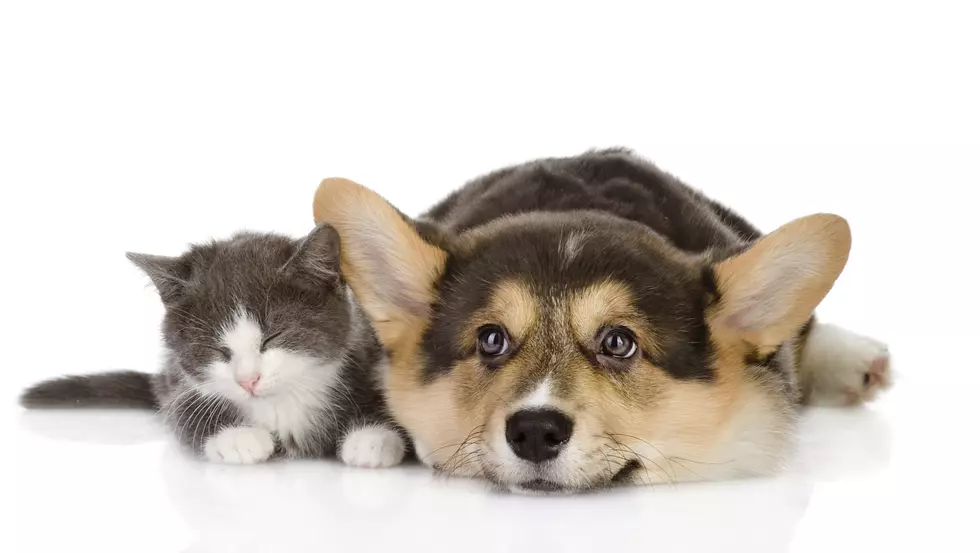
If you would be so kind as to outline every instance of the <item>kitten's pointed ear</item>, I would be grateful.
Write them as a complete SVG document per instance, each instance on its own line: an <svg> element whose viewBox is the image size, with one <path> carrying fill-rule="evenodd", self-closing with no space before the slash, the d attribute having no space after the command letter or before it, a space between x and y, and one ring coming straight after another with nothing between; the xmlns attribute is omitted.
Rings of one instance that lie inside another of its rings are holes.
<svg viewBox="0 0 980 553"><path fill-rule="evenodd" d="M382 341L391 348L410 329L423 327L429 315L430 304L435 300L434 285L443 272L447 257L446 252L424 240L407 218L375 192L347 179L332 178L322 181L315 195L313 209L315 222L332 225L340 235L342 273L374 325Z"/></svg>
<svg viewBox="0 0 980 553"><path fill-rule="evenodd" d="M150 278L164 302L169 303L177 299L188 287L189 267L183 258L127 252L126 257L146 274Z"/></svg>
<svg viewBox="0 0 980 553"><path fill-rule="evenodd" d="M319 224L306 237L299 242L294 253L284 266L282 270L301 277L319 286L329 286L338 283L340 279L340 237L334 228L326 224Z"/></svg>
<svg viewBox="0 0 980 553"><path fill-rule="evenodd" d="M847 262L851 241L849 226L843 218L830 214L815 214L792 221L760 239L745 251L714 265L712 269L721 299L708 317L713 332L733 335L759 348L774 347L792 337L809 320L813 311L830 290Z"/></svg>

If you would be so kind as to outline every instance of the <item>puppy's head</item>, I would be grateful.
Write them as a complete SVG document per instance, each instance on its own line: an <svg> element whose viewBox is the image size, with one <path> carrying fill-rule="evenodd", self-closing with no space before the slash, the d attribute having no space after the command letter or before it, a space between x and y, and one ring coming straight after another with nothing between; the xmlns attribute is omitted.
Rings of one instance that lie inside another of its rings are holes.
<svg viewBox="0 0 980 553"><path fill-rule="evenodd" d="M625 482L635 483L719 478L774 471L787 451L794 401L777 372L794 369L790 343L837 278L847 259L851 239L846 221L833 215L812 215L788 224L741 251L693 256L679 251L645 227L601 214L536 214L506 218L457 236L447 237L411 221L372 191L341 178L323 181L314 202L315 220L333 225L341 235L341 268L391 357L385 392L395 417L411 434L422 461L453 474L481 475L513 490L572 491Z"/></svg>

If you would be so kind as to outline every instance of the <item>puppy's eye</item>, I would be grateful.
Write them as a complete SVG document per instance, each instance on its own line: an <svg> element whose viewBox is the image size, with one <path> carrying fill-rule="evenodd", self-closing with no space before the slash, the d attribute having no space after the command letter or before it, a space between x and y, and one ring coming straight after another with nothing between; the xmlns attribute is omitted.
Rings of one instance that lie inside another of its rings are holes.
<svg viewBox="0 0 980 553"><path fill-rule="evenodd" d="M277 332L272 334L265 338L260 347L260 352L265 352L269 347L272 342L282 334L281 332Z"/></svg>
<svg viewBox="0 0 980 553"><path fill-rule="evenodd" d="M506 332L502 327L495 325L488 325L481 328L478 333L479 350L482 355L494 357L503 355L507 353L509 349L509 341Z"/></svg>
<svg viewBox="0 0 980 553"><path fill-rule="evenodd" d="M629 333L624 330L618 329L612 329L603 338L601 344L601 351L602 355L623 359L629 358L636 354L637 348L635 340Z"/></svg>

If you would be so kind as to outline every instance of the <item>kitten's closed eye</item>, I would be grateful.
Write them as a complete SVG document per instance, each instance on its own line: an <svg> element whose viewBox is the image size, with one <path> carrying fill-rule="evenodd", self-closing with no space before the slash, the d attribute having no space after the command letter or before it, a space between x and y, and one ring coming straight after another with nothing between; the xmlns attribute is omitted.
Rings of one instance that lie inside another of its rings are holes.
<svg viewBox="0 0 980 553"><path fill-rule="evenodd" d="M276 339L281 336L282 332L277 332L270 335L264 339L260 347L260 352L265 352Z"/></svg>
<svg viewBox="0 0 980 553"><path fill-rule="evenodd" d="M204 346L208 349L212 350L216 352L220 355L224 362L230 362L232 355L231 350L225 347L211 346Z"/></svg>

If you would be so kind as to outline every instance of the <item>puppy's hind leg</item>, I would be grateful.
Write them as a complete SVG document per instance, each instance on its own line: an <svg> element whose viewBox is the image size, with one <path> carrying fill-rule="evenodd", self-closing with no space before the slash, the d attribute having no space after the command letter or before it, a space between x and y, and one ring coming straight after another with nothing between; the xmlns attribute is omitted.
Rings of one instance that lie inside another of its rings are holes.
<svg viewBox="0 0 980 553"><path fill-rule="evenodd" d="M886 345L878 341L832 324L813 322L800 351L799 378L804 403L812 405L853 406L872 401L879 393L891 387L893 379L890 354Z"/></svg>

